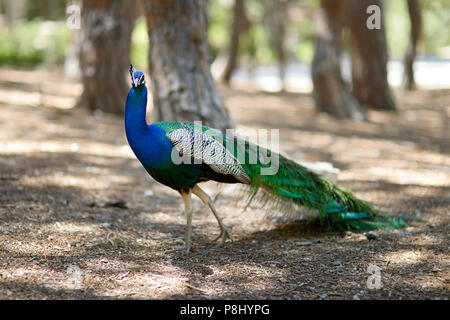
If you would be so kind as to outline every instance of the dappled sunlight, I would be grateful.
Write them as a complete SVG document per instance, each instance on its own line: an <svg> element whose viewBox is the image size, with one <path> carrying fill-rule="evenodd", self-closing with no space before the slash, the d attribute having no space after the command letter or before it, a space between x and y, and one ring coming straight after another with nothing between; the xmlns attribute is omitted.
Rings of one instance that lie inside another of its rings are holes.
<svg viewBox="0 0 450 320"><path fill-rule="evenodd" d="M422 262L430 257L430 253L428 252L424 252L421 250L402 250L404 251L399 251L384 255L384 259L393 265L398 265L400 266L405 265L416 264L420 262Z"/></svg>
<svg viewBox="0 0 450 320"><path fill-rule="evenodd" d="M382 179L388 182L404 185L415 184L425 186L440 186L445 187L449 185L450 179L450 172L438 172L434 169L425 170L423 169L410 169L379 167L373 167L372 166L359 169L353 169L352 172L344 173L339 176L340 181L349 180L369 179L375 181Z"/></svg>
<svg viewBox="0 0 450 320"><path fill-rule="evenodd" d="M50 232L69 233L89 233L98 232L98 226L92 225L81 225L72 223L64 222L57 222L50 226Z"/></svg>
<svg viewBox="0 0 450 320"><path fill-rule="evenodd" d="M22 297L51 297L167 299L188 297L215 298L261 298L274 297L319 299L318 291L330 292L327 299L352 299L357 293L362 298L398 298L413 294L417 297L443 297L447 289L445 284L448 214L449 161L444 121L436 116L445 112L446 91L411 93L430 105L426 121L421 121L421 108L408 101L400 114L371 113L371 123L354 123L314 114L311 96L305 95L259 93L250 89L242 91L221 87L222 96L236 122L238 133L245 135L248 129L280 129L280 152L297 161L305 163L324 162L334 171L339 185L352 190L363 199L371 201L388 213L406 213L422 218L424 222L414 222L407 230L378 232L378 240L371 240L363 233L334 234L312 229L304 218L312 212L263 207L256 201L245 210L246 198L245 188L235 185L204 184L224 222L232 231L234 242L227 242L224 248L216 248L213 240L220 233L216 220L208 208L197 198L193 197L193 252L187 257L182 251L186 220L179 193L152 180L135 158L124 137L123 118L101 113L91 114L79 108L63 110L46 105L27 106L3 103L0 124L0 206L0 285L6 298L15 295L9 287L32 288L23 292ZM376 291L366 289L367 265L378 263L385 274L383 289ZM33 92L35 84L30 78L25 89L7 85L7 90ZM62 95L71 99L77 95L67 87L61 88ZM47 84L46 90L49 95L59 88ZM79 282L73 282L74 271L79 273ZM405 101L412 100L407 93ZM28 77L26 72L17 75Z"/></svg>
<svg viewBox="0 0 450 320"><path fill-rule="evenodd" d="M58 81L52 78L52 73L42 70L38 73L31 71L4 69L0 69L0 83L3 85L0 89L0 103L22 106L31 106L50 107L58 109L70 109L74 107L78 98L82 91L82 87L80 83L68 81Z"/></svg>
<svg viewBox="0 0 450 320"><path fill-rule="evenodd" d="M56 186L71 186L89 189L91 190L102 189L106 189L117 184L127 184L132 183L133 180L131 178L122 176L114 175L108 175L108 180L103 179L104 175L100 175L87 177L83 177L67 174L56 172L55 174L50 176L46 175L40 175L37 177L28 177L21 180L22 184L25 186L33 186L38 187L42 184L42 180L49 184L52 184Z"/></svg>
<svg viewBox="0 0 450 320"><path fill-rule="evenodd" d="M93 143L81 143L53 140L49 140L41 142L37 142L29 140L16 140L14 141L0 142L0 148L2 153L9 154L27 153L25 154L36 152L56 153L71 152L97 156L108 157L108 156L113 157L132 158L133 155L131 150L128 145L116 146L109 144L104 144L92 142Z"/></svg>

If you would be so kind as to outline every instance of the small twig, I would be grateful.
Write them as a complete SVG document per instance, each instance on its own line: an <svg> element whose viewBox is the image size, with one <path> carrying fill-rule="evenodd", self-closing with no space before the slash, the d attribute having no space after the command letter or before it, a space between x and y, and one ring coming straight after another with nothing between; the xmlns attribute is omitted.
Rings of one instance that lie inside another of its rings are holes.
<svg viewBox="0 0 450 320"><path fill-rule="evenodd" d="M161 275L148 272L146 273L149 274L149 275L157 277L166 279L171 280L172 280L174 279Z"/></svg>
<svg viewBox="0 0 450 320"><path fill-rule="evenodd" d="M108 242L112 245L114 246L114 243L112 239L110 239L110 237L113 233L114 232L110 232L107 234L106 241Z"/></svg>
<svg viewBox="0 0 450 320"><path fill-rule="evenodd" d="M207 293L205 291L201 289L191 285L187 283L185 283L188 288L189 286L189 288L197 290L203 293Z"/></svg>
<svg viewBox="0 0 450 320"><path fill-rule="evenodd" d="M120 275L118 280L122 280L130 274L130 271L128 271Z"/></svg>

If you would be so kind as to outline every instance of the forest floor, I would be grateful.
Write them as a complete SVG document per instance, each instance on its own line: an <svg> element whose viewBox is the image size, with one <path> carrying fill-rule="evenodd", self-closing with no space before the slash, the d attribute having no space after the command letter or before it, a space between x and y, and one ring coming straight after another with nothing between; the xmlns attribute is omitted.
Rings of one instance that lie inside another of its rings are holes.
<svg viewBox="0 0 450 320"><path fill-rule="evenodd" d="M81 91L81 85L62 80L47 72L0 70L0 299L322 299L448 299L450 279L449 264L450 152L450 90L417 91L398 95L400 113L369 112L370 123L340 121L314 113L311 96L302 94L267 94L248 89L237 90L220 87L221 94L239 128L280 128L280 151L295 160L311 162L320 161L329 162L339 169L338 184L389 213L406 213L423 219L402 230L378 231L374 234L354 233L329 233L308 227L306 220L294 214L284 215L278 210L251 205L244 213L244 202L236 186L217 187L211 182L204 186L215 198L216 205L226 224L231 227L234 240L219 249L213 246L218 229L215 219L198 199L194 199L193 232L193 251L187 256L182 251L185 223L182 201L177 193L157 183L148 176L130 151L125 138L122 118L97 112L93 116L81 109L69 109Z"/></svg>

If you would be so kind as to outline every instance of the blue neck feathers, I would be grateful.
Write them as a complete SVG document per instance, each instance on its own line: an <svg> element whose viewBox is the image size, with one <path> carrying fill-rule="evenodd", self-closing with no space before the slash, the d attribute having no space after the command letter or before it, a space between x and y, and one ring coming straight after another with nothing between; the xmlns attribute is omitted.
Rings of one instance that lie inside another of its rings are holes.
<svg viewBox="0 0 450 320"><path fill-rule="evenodd" d="M139 87L133 87L131 88L127 97L125 111L125 125L127 137L131 145L132 141L129 139L133 140L148 131L148 126L146 122L147 89L144 85Z"/></svg>
<svg viewBox="0 0 450 320"><path fill-rule="evenodd" d="M129 92L126 103L125 114L125 126L127 139L132 149L136 156L145 167L152 167L161 163L161 154L164 147L164 143L161 143L163 138L161 131L158 127L147 125L146 121L147 89L145 85L137 87L132 87Z"/></svg>

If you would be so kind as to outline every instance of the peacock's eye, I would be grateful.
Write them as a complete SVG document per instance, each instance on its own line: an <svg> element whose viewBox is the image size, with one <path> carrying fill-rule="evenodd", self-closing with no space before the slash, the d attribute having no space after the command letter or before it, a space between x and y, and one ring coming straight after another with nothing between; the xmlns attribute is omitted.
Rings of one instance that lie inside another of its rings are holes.
<svg viewBox="0 0 450 320"><path fill-rule="evenodd" d="M145 79L144 74L142 74L137 81L137 85L144 85L145 83Z"/></svg>

